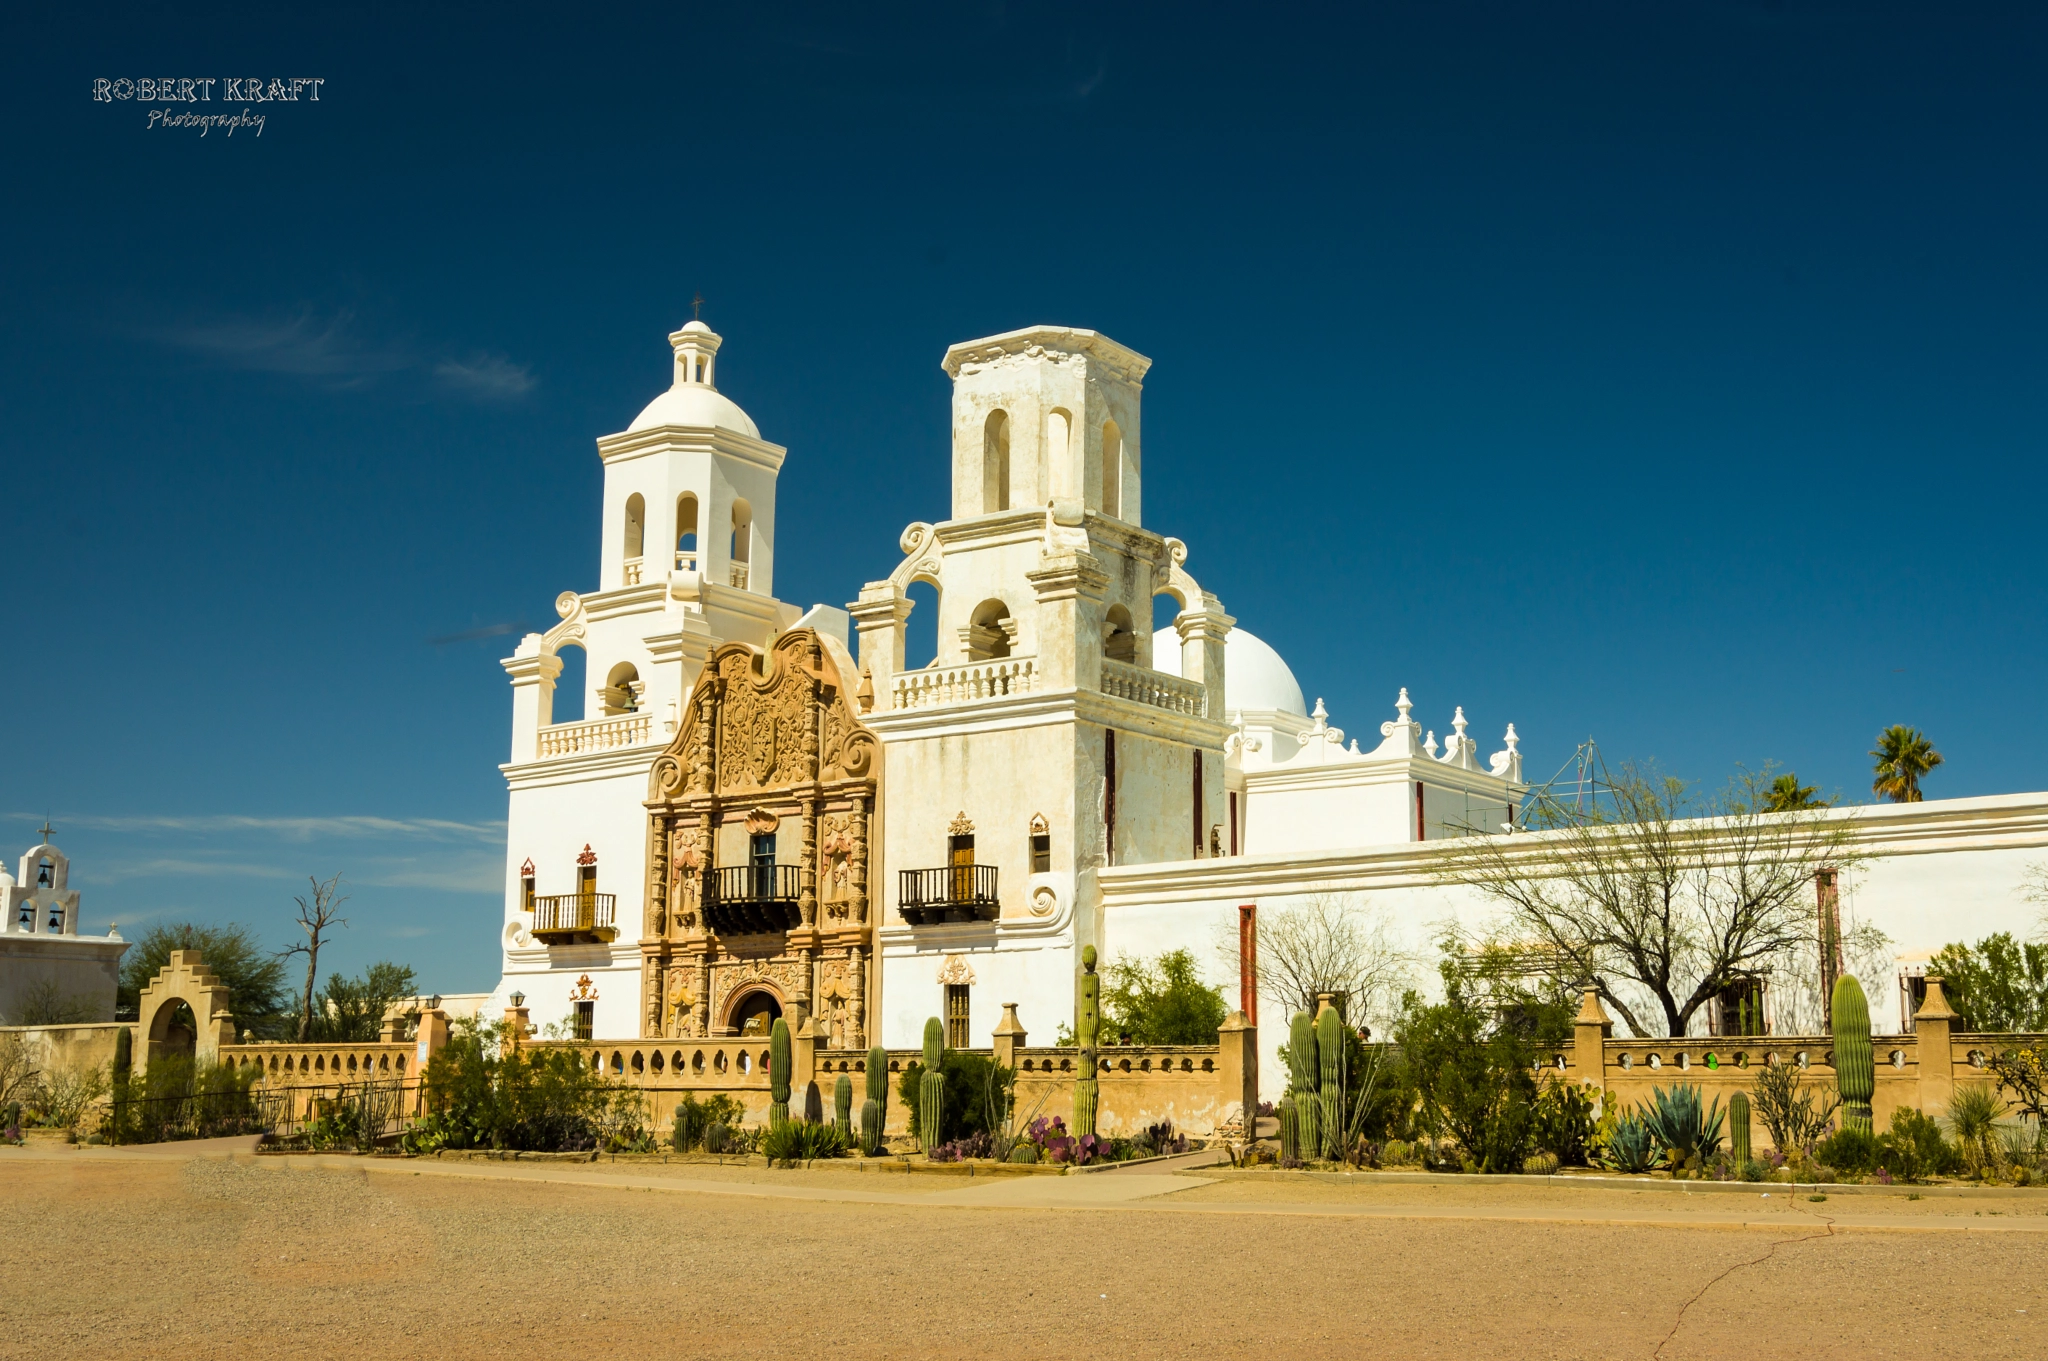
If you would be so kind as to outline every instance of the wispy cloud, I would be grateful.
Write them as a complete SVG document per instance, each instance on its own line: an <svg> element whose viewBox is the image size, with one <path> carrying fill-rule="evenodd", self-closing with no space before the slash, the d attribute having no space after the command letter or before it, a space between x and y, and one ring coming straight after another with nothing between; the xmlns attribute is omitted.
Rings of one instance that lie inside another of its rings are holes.
<svg viewBox="0 0 2048 1361"><path fill-rule="evenodd" d="M153 815L107 816L82 815L65 818L66 825L104 831L137 833L160 832L211 834L242 832L269 833L282 840L304 842L323 837L348 838L393 838L492 843L502 841L506 831L504 822L469 823L434 819L399 819L370 816L290 817L264 817L241 815ZM27 819L41 814L1 813L0 818Z"/></svg>
<svg viewBox="0 0 2048 1361"><path fill-rule="evenodd" d="M499 354L478 351L463 359L438 355L404 343L376 339L366 334L349 309L323 314L309 307L285 317L230 316L153 331L146 337L227 368L297 377L337 390L363 387L385 378L407 376L475 401L505 402L521 398L537 384L530 366Z"/></svg>
<svg viewBox="0 0 2048 1361"><path fill-rule="evenodd" d="M536 381L528 365L518 364L503 356L479 353L465 360L444 360L435 366L434 372L444 385L484 400L507 400L522 396L534 387Z"/></svg>

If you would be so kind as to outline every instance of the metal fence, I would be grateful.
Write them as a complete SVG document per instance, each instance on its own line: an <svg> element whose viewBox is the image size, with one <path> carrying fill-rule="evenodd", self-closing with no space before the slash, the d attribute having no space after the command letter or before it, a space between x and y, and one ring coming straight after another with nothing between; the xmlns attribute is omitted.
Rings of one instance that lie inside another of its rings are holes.
<svg viewBox="0 0 2048 1361"><path fill-rule="evenodd" d="M400 1080L300 1087L260 1087L244 1090L203 1091L155 1097L117 1097L102 1111L100 1133L109 1144L128 1144L260 1134L309 1146L369 1148L400 1133L415 1109L418 1089Z"/></svg>

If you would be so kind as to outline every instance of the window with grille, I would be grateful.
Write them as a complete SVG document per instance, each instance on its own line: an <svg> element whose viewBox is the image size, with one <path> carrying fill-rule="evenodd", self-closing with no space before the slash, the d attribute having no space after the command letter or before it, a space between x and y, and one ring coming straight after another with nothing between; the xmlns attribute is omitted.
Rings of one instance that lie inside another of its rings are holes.
<svg viewBox="0 0 2048 1361"><path fill-rule="evenodd" d="M965 984L947 984L945 990L946 1042L949 1049L966 1049L971 1047L969 999L969 986Z"/></svg>
<svg viewBox="0 0 2048 1361"><path fill-rule="evenodd" d="M574 1031L574 1038L587 1041L594 1037L594 1001L586 1001L575 1002Z"/></svg>
<svg viewBox="0 0 2048 1361"><path fill-rule="evenodd" d="M1030 839L1031 869L1032 873L1046 873L1051 871L1050 834L1041 833L1032 835Z"/></svg>

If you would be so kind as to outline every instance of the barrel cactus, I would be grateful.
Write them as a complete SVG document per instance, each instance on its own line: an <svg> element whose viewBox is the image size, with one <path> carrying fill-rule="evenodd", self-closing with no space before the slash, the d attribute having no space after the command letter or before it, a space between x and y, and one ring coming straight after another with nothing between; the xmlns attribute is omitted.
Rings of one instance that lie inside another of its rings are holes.
<svg viewBox="0 0 2048 1361"><path fill-rule="evenodd" d="M1077 1077L1074 1088L1071 1133L1077 1139L1095 1133L1098 1101L1098 1042L1100 1018L1099 1003L1100 979L1096 972L1097 954L1094 945L1085 945L1081 954L1083 971L1077 987L1075 1032L1079 1048Z"/></svg>
<svg viewBox="0 0 2048 1361"><path fill-rule="evenodd" d="M770 1039L770 1066L771 1104L769 1110L769 1127L773 1128L787 1122L789 1118L790 1085L792 1064L790 1035L787 1022L779 1017L772 1023Z"/></svg>
<svg viewBox="0 0 2048 1361"><path fill-rule="evenodd" d="M1731 1156L1738 1167L1752 1159L1749 1097L1744 1093L1738 1092L1730 1098L1727 1115Z"/></svg>
<svg viewBox="0 0 2048 1361"><path fill-rule="evenodd" d="M941 1070L944 1050L944 1030L940 1018L932 1017L927 1020L924 1032L923 1049L924 1062L919 1091L919 1144L927 1155L941 1142L944 1104L944 1077Z"/></svg>
<svg viewBox="0 0 2048 1361"><path fill-rule="evenodd" d="M1344 1131L1341 1065L1343 1055L1342 1018L1334 1007L1326 1004L1316 1019L1315 1025L1319 1072L1318 1117L1324 1156L1333 1160L1342 1156L1341 1142Z"/></svg>
<svg viewBox="0 0 2048 1361"><path fill-rule="evenodd" d="M1831 1002L1831 1015L1834 1044L1834 1062L1841 1101L1843 1129L1871 1130L1875 1072L1867 1001L1856 977L1845 974L1834 985Z"/></svg>
<svg viewBox="0 0 2048 1361"><path fill-rule="evenodd" d="M834 1088L834 1124L844 1139L850 1144L853 1136L851 1124L852 1112L852 1083L849 1075L842 1073L837 1078Z"/></svg>
<svg viewBox="0 0 2048 1361"><path fill-rule="evenodd" d="M1297 1134L1301 1151L1298 1156L1312 1159L1319 1148L1317 1112L1320 1078L1314 1022L1306 1011L1296 1013L1290 1024L1290 1036L1287 1054L1290 1081L1289 1090L1295 1099Z"/></svg>

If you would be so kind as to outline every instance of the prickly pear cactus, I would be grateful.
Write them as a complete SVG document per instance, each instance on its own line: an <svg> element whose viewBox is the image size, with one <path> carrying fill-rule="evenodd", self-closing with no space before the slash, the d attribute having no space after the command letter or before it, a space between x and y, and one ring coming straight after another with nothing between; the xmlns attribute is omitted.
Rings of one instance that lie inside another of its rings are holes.
<svg viewBox="0 0 2048 1361"><path fill-rule="evenodd" d="M851 1124L853 1091L851 1077L843 1073L837 1077L834 1088L834 1123L844 1138L850 1143L853 1133Z"/></svg>
<svg viewBox="0 0 2048 1361"><path fill-rule="evenodd" d="M1079 1049L1073 1104L1072 1136L1077 1139L1095 1133L1099 1092L1097 1074L1099 1065L1098 1046L1100 1019L1099 1001L1100 979L1096 972L1097 954L1094 945L1085 945L1081 951L1082 973L1077 985L1075 1033Z"/></svg>
<svg viewBox="0 0 2048 1361"><path fill-rule="evenodd" d="M944 1029L938 1017L930 1017L926 1023L923 1042L924 1068L920 1081L919 1130L919 1145L927 1155L941 1142L944 1102L944 1078L941 1069L944 1045Z"/></svg>
<svg viewBox="0 0 2048 1361"><path fill-rule="evenodd" d="M786 1021L779 1017L772 1023L770 1039L770 1062L771 1104L769 1110L769 1124L772 1128L787 1122L789 1118L790 1083L792 1066L789 1029Z"/></svg>
<svg viewBox="0 0 2048 1361"><path fill-rule="evenodd" d="M1752 1159L1749 1097L1744 1093L1738 1092L1730 1098L1727 1115L1731 1157L1739 1165Z"/></svg>
<svg viewBox="0 0 2048 1361"><path fill-rule="evenodd" d="M1843 1128L1872 1129L1871 1101L1874 1093L1874 1060L1867 1003L1859 982L1853 975L1844 974L1834 985L1831 1002L1831 1014L1837 1082L1842 1104Z"/></svg>

